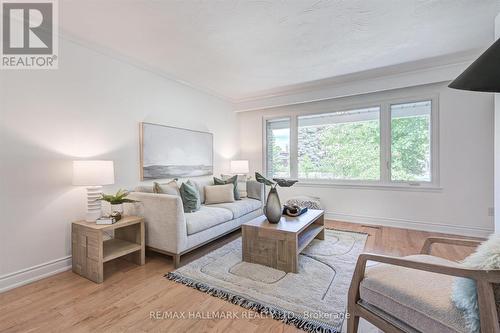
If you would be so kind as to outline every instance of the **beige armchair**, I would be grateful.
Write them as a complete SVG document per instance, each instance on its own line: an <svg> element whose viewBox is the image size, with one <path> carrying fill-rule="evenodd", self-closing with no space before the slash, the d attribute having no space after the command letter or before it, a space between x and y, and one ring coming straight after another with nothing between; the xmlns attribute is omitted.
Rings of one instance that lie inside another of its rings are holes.
<svg viewBox="0 0 500 333"><path fill-rule="evenodd" d="M359 255L348 296L348 312L347 333L355 333L358 329L359 317L363 318L386 333L397 332L424 332L428 333L461 332L467 332L462 312L453 306L451 299L452 284L454 277L463 277L475 280L477 285L481 332L500 332L493 288L493 284L500 283L500 270L490 271L464 268L456 262L430 255L432 244L439 243L475 247L481 243L475 240L434 237L426 239L420 254L400 258L389 256L366 253ZM381 263L367 268L367 261Z"/></svg>

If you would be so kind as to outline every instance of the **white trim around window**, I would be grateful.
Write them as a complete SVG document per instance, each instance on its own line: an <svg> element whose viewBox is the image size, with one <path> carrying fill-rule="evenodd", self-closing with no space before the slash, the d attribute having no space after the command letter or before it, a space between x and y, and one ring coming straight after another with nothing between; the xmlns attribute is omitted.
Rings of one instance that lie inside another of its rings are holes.
<svg viewBox="0 0 500 333"><path fill-rule="evenodd" d="M263 131L263 170L267 175L267 122L280 119L289 119L290 123L290 178L298 179L298 118L307 115L318 115L330 113L341 112L364 108L375 107L380 107L380 180L345 180L341 179L329 180L300 179L296 186L319 187L326 187L393 190L428 191L440 191L439 144L439 95L421 95L419 96L408 96L403 98L379 100L363 104L342 105L342 108L316 110L312 112L294 112L287 115L264 117L262 125ZM391 181L391 105L409 103L421 102L426 101L431 101L430 156L430 181Z"/></svg>

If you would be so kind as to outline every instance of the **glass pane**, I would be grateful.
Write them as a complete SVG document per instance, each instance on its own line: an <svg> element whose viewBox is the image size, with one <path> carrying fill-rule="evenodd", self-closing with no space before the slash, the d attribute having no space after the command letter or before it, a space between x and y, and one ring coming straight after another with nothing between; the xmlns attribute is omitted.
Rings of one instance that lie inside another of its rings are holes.
<svg viewBox="0 0 500 333"><path fill-rule="evenodd" d="M331 179L360 180L380 180L380 124L379 120L380 108L375 107L349 111L298 117L298 164L299 179Z"/></svg>
<svg viewBox="0 0 500 333"><path fill-rule="evenodd" d="M391 105L391 179L397 181L431 181L431 113L432 105L431 101L424 101L422 102L410 103Z"/></svg>
<svg viewBox="0 0 500 333"><path fill-rule="evenodd" d="M290 177L290 118L283 119L269 120L266 123L267 160L267 177L281 177L286 178Z"/></svg>

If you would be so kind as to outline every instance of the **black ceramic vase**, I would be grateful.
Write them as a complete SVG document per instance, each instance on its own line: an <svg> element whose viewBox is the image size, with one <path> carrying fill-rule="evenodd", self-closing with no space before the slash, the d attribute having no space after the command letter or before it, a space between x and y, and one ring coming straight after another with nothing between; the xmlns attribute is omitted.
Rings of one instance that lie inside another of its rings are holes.
<svg viewBox="0 0 500 333"><path fill-rule="evenodd" d="M279 223L282 216L282 207L277 191L275 187L272 187L268 195L266 205L264 208L264 213L266 217L269 222L275 224Z"/></svg>

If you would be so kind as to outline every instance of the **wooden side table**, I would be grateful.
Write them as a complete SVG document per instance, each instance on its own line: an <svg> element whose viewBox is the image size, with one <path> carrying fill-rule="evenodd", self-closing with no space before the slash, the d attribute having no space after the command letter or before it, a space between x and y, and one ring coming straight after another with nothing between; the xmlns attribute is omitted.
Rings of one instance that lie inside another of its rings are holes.
<svg viewBox="0 0 500 333"><path fill-rule="evenodd" d="M72 268L75 273L97 283L103 283L103 264L118 257L122 257L127 260L140 265L144 265L145 261L145 241L144 218L135 216L126 216L114 224L110 225L98 225L94 222L78 221L72 223ZM103 232L114 231L114 238L107 240L103 240Z"/></svg>

